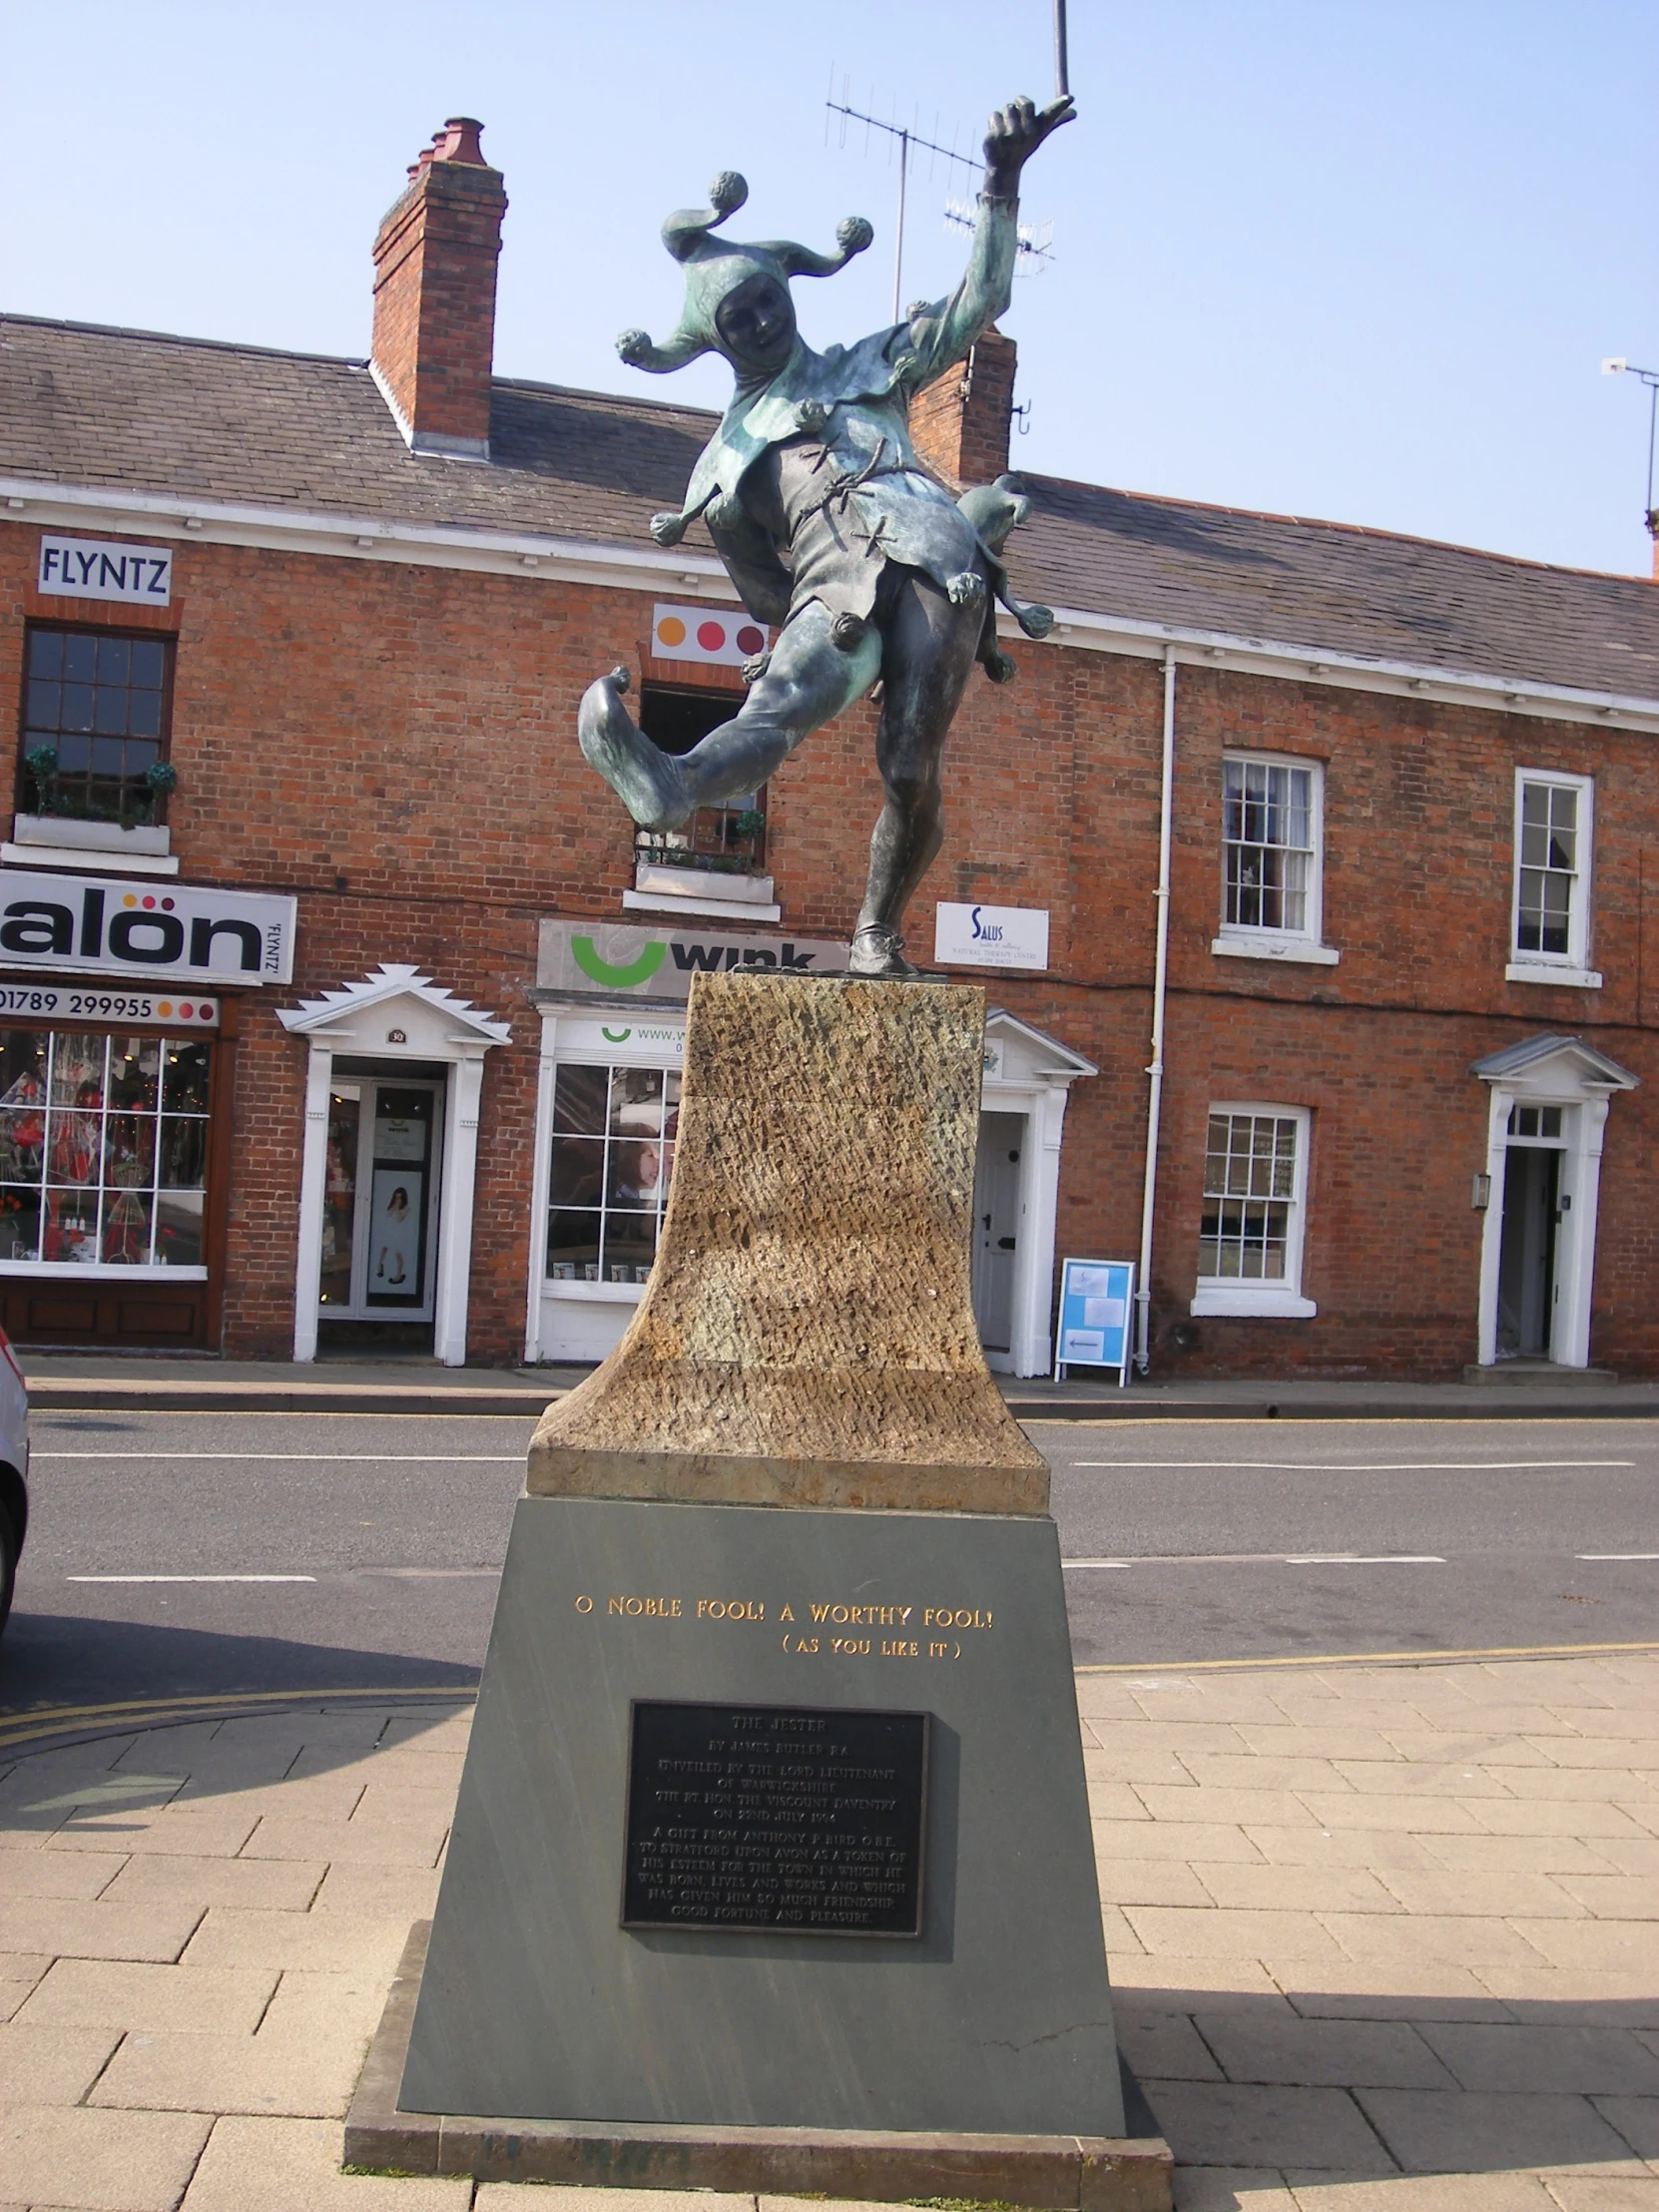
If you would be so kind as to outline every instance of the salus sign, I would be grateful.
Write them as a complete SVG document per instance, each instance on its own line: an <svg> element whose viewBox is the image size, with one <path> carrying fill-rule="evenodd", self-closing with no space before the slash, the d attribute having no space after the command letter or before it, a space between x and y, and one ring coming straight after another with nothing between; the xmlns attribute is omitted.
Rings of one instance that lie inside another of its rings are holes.
<svg viewBox="0 0 1659 2212"><path fill-rule="evenodd" d="M138 979L258 984L291 979L296 900L292 897L173 883L165 889L136 887L130 878L103 879L0 868L0 965L11 970L94 973Z"/></svg>

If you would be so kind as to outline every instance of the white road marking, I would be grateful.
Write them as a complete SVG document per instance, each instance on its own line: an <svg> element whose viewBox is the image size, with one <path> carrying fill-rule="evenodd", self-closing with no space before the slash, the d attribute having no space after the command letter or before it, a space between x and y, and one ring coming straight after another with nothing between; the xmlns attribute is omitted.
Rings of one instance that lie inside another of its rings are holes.
<svg viewBox="0 0 1659 2212"><path fill-rule="evenodd" d="M484 1578L499 1579L500 1570L492 1567L444 1568L394 1567L368 1567L345 1571L381 1578L422 1579Z"/></svg>
<svg viewBox="0 0 1659 2212"><path fill-rule="evenodd" d="M1287 1555L1285 1563L1294 1565L1382 1564L1443 1564L1448 1562L1442 1555L1365 1555L1339 1554L1335 1555Z"/></svg>
<svg viewBox="0 0 1659 2212"><path fill-rule="evenodd" d="M306 1574L223 1573L219 1574L131 1574L71 1575L65 1578L72 1583L97 1584L182 1584L215 1583L257 1584L272 1583L314 1583L317 1577Z"/></svg>
<svg viewBox="0 0 1659 2212"><path fill-rule="evenodd" d="M1263 1564L1320 1565L1448 1563L1444 1555L1366 1555L1352 1554L1288 1555L1276 1553L1246 1554L1137 1555L1126 1558L1082 1558L1061 1560L1063 1569L1117 1568L1144 1565L1235 1564Z"/></svg>
<svg viewBox="0 0 1659 2212"><path fill-rule="evenodd" d="M1648 1561L1659 1560L1659 1552L1626 1552L1622 1553L1590 1554L1578 1554L1574 1557L1580 1561L1599 1561L1606 1562L1629 1561Z"/></svg>
<svg viewBox="0 0 1659 2212"><path fill-rule="evenodd" d="M36 1449L31 1454L31 1463L43 1460L67 1460L109 1462L132 1460L161 1461L232 1461L411 1463L522 1464L525 1453L501 1454L424 1453L420 1454L356 1452L130 1451L119 1449L104 1451L60 1451Z"/></svg>
<svg viewBox="0 0 1659 2212"><path fill-rule="evenodd" d="M1461 1462L1311 1462L1251 1461L1232 1459L1196 1461L1077 1461L1069 1463L1076 1468L1103 1469L1119 1468L1137 1471L1167 1468L1175 1470L1237 1470L1350 1472L1390 1471L1512 1471L1597 1469L1629 1469L1636 1462L1620 1459L1549 1460Z"/></svg>

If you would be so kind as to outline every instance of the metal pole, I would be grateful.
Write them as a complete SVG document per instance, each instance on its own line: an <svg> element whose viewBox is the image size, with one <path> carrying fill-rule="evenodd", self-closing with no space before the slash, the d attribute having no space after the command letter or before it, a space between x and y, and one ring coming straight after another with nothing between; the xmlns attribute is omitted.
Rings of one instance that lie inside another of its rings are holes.
<svg viewBox="0 0 1659 2212"><path fill-rule="evenodd" d="M1156 1189L1163 1081L1170 907L1174 754L1176 731L1176 660L1174 647L1167 647L1164 662L1162 771L1160 811L1159 873L1156 891L1157 915L1152 1027L1147 1126L1140 1252L1136 1294L1137 1316L1135 1365L1144 1376L1150 1364L1150 1313Z"/></svg>
<svg viewBox="0 0 1659 2212"><path fill-rule="evenodd" d="M896 323L900 318L902 310L902 261L905 214L907 158L910 133L900 130L898 134L900 155L893 279L892 321Z"/></svg>
<svg viewBox="0 0 1659 2212"><path fill-rule="evenodd" d="M1054 0L1053 19L1056 98L1069 95L1069 80L1066 0Z"/></svg>

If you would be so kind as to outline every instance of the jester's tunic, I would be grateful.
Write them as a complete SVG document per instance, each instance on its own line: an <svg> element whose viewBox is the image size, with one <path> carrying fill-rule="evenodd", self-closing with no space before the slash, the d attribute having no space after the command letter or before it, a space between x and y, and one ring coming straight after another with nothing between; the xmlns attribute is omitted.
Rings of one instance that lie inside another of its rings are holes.
<svg viewBox="0 0 1659 2212"><path fill-rule="evenodd" d="M1041 636L1051 622L1046 610L1021 606L1010 597L998 549L1020 506L1010 492L979 486L957 501L919 461L909 439L910 397L961 359L1006 302L1016 242L1015 201L982 197L968 270L953 294L856 343L816 352L799 338L785 366L769 379L741 379L721 424L696 465L681 512L654 525L661 542L674 543L701 514L747 607L760 620L783 624L817 601L831 614L869 618L885 568L893 563L918 571L958 598L965 578L982 578L1029 632Z"/></svg>

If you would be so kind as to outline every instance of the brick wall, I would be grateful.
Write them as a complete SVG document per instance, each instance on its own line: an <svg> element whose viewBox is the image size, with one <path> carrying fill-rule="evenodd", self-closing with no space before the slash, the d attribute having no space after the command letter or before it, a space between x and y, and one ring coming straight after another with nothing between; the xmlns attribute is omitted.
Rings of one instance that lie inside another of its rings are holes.
<svg viewBox="0 0 1659 2212"><path fill-rule="evenodd" d="M1164 1372L1449 1375L1474 1356L1480 1217L1469 1209L1469 1175L1483 1164L1487 1090L1467 1073L1470 1060L1545 1029L1580 1034L1643 1078L1610 1108L1603 1171L1591 1357L1631 1374L1659 1372L1659 814L1649 737L1184 665L1179 674L1170 1010L1154 1291L1156 1366ZM283 1353L289 1345L305 1044L281 1031L274 1009L401 958L513 1025L513 1043L486 1055L470 1307L472 1357L507 1361L522 1343L538 1022L527 1002L539 915L617 916L632 864L631 828L575 747L575 703L595 671L639 657L651 595L371 559L255 550L178 540L172 825L185 878L297 892L300 916L294 986L243 1000L224 1344L232 1354ZM1049 907L1053 974L989 980L989 996L1099 1063L1101 1076L1075 1084L1067 1117L1058 1234L1060 1252L1131 1258L1138 1247L1154 924L1163 672L1153 660L1015 642L1016 685L971 685L946 756L946 847L910 914L911 943L928 959L935 897ZM1195 1273L1205 1113L1219 1096L1303 1105L1313 1112L1305 1287L1321 1309L1315 1321L1186 1320ZM1232 744L1302 755L1326 764L1326 939L1343 954L1337 967L1287 967L1218 957L1221 755ZM1515 765L1593 773L1597 781L1593 961L1606 976L1600 993L1505 983ZM789 930L828 935L850 928L878 798L863 706L803 745L772 784L768 854ZM0 699L17 697L24 615L117 620L123 611L32 598L38 529L0 523ZM685 685L697 669L660 663L649 673Z"/></svg>

